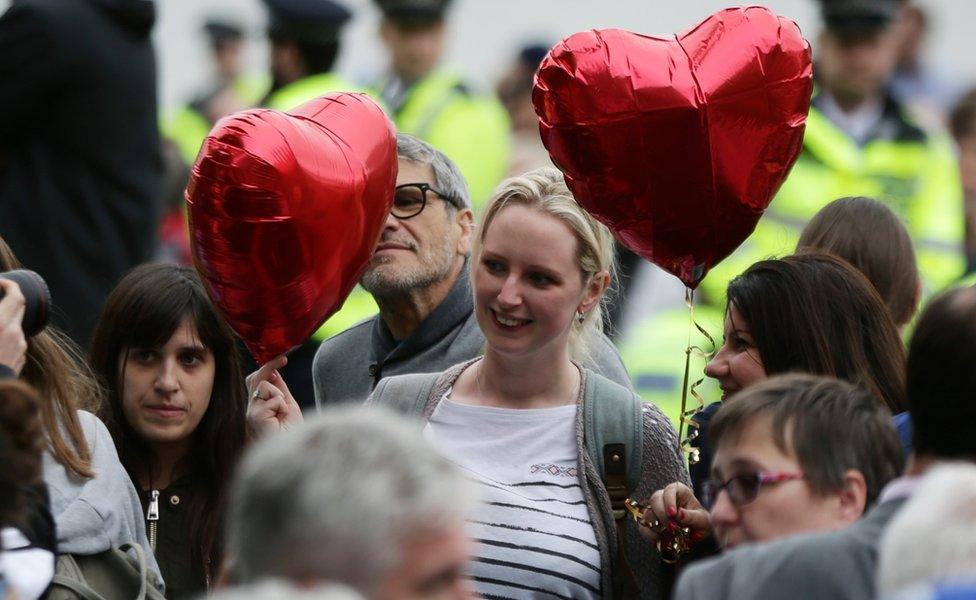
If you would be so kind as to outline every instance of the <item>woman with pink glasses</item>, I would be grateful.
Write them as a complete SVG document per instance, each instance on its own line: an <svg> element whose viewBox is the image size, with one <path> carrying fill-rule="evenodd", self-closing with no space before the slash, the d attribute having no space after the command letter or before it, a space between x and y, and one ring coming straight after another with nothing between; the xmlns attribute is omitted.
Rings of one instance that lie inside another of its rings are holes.
<svg viewBox="0 0 976 600"><path fill-rule="evenodd" d="M745 390L719 409L711 422L710 435L716 447L710 475L700 504L687 486L675 482L654 495L644 517L654 529L645 529L647 537L656 538L658 531L679 525L692 529L694 540L712 536L720 548L732 548L745 543L771 540L802 532L840 529L854 522L876 501L884 485L902 472L904 456L888 411L866 389L833 378L794 374L772 377Z"/></svg>

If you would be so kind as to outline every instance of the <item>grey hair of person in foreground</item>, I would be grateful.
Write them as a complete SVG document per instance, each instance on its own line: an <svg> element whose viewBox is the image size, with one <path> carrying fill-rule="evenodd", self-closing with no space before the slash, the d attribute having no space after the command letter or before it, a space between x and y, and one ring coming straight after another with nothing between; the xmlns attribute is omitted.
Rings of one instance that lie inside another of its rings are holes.
<svg viewBox="0 0 976 600"><path fill-rule="evenodd" d="M882 536L879 553L878 590L880 595L889 595L917 584L948 582L959 579L976 583L976 464L958 463L936 467L921 481L910 499L895 516Z"/></svg>
<svg viewBox="0 0 976 600"><path fill-rule="evenodd" d="M349 586L366 595L383 584L384 576L402 561L400 546L416 537L462 527L475 498L472 485L444 458L428 445L417 425L378 407L338 407L327 409L293 429L261 440L244 456L231 487L227 526L227 552L233 582L241 584L272 576L298 582L329 581Z"/></svg>
<svg viewBox="0 0 976 600"><path fill-rule="evenodd" d="M416 163L430 166L433 171L438 192L443 193L448 201L448 205L456 209L470 208L470 198L466 180L455 163L444 154L426 142L410 134L398 133L397 138L397 151L398 157Z"/></svg>
<svg viewBox="0 0 976 600"><path fill-rule="evenodd" d="M351 600L365 600L365 598L348 587L332 584L327 584L320 587L304 588L296 587L292 584L282 580L274 579L268 579L252 584L222 589L211 595L201 596L199 600Z"/></svg>

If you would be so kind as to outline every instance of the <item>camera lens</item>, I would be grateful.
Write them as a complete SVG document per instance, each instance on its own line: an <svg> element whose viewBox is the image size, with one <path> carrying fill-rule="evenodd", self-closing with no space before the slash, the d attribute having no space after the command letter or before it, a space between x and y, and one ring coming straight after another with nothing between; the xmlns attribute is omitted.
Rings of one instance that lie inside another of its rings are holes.
<svg viewBox="0 0 976 600"><path fill-rule="evenodd" d="M18 284L26 301L25 312L22 323L22 327L25 337L31 337L43 330L47 323L51 304L51 297L47 284L40 275L33 271L24 269L0 272L0 278L11 280ZM0 288L0 299L4 293Z"/></svg>

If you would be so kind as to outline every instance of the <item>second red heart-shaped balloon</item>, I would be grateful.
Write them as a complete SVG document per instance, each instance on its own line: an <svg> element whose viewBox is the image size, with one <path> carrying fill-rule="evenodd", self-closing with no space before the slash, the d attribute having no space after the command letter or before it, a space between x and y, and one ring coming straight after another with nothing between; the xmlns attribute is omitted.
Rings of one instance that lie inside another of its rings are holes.
<svg viewBox="0 0 976 600"><path fill-rule="evenodd" d="M261 109L236 114L219 121L201 148L186 191L194 261L215 304L261 364L303 342L325 319L338 310L368 264L392 203L397 168L395 127L376 103L364 94L337 93L317 98L287 113Z"/></svg>
<svg viewBox="0 0 976 600"><path fill-rule="evenodd" d="M687 286L695 288L710 268L733 251L751 232L799 155L812 87L812 69L809 47L795 24L761 7L722 10L687 32L668 38L645 36L619 30L588 31L568 37L552 49L538 70L533 97L543 142L579 202L597 218L609 226L627 247L679 277Z"/></svg>

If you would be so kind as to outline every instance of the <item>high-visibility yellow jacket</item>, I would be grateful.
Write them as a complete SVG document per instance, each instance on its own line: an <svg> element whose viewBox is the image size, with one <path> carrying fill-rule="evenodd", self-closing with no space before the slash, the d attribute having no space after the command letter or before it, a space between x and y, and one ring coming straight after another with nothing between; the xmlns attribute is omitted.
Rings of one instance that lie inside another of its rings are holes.
<svg viewBox="0 0 976 600"><path fill-rule="evenodd" d="M691 344L707 351L711 350L710 344L690 322L688 307L682 306L653 314L629 332L620 349L621 357L637 392L644 400L655 403L672 421L676 429L678 428L686 353L690 336ZM721 346L724 315L721 310L705 305L695 305L695 321L708 331L717 346ZM703 398L706 404L717 401L721 393L715 380L706 378L696 390ZM704 377L703 372L707 360L692 352L689 373L689 385ZM698 407L697 401L689 394L687 400L687 409Z"/></svg>
<svg viewBox="0 0 976 600"><path fill-rule="evenodd" d="M201 111L201 101L195 101L168 112L163 119L161 130L164 136L176 144L184 161L188 164L193 164L205 138L212 128L213 124ZM242 106L248 107L255 106L267 92L270 83L268 77L245 74L235 79L230 86Z"/></svg>
<svg viewBox="0 0 976 600"><path fill-rule="evenodd" d="M728 281L758 260L793 253L803 227L820 209L833 200L847 196L867 196L885 203L903 218L916 246L918 263L927 295L946 286L963 274L965 263L962 247L964 228L962 192L956 160L947 137L926 132L908 119L895 101L889 99L877 136L860 146L832 123L817 108L816 97L808 117L802 152L790 175L760 221L755 231L735 253L710 271L701 285L712 302L722 303Z"/></svg>
<svg viewBox="0 0 976 600"><path fill-rule="evenodd" d="M421 138L440 150L457 164L467 181L473 206L476 212L490 196L495 187L506 175L510 153L509 120L504 108L493 96L476 95L467 88L458 75L447 70L436 70L411 86L400 106L391 107L397 130ZM380 82L375 93L383 89L385 82Z"/></svg>
<svg viewBox="0 0 976 600"><path fill-rule="evenodd" d="M286 111L316 97L332 92L346 91L351 92L367 92L362 86L355 85L336 74L330 73L319 73L302 78L280 88L271 94L264 103L266 107L278 110Z"/></svg>
<svg viewBox="0 0 976 600"><path fill-rule="evenodd" d="M357 285L343 303L341 309L334 314L313 333L312 338L320 342L346 330L360 322L377 314L379 310L373 296L359 285Z"/></svg>

